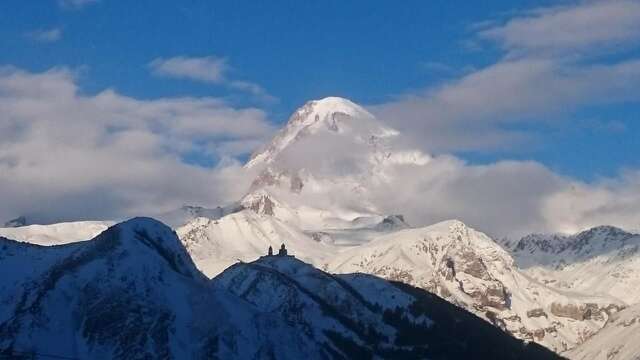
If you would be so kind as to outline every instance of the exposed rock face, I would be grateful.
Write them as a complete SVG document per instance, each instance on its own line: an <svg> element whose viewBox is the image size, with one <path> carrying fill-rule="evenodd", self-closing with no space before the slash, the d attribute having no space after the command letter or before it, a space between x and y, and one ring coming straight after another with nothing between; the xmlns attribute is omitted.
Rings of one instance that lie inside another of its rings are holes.
<svg viewBox="0 0 640 360"><path fill-rule="evenodd" d="M612 312L616 312L622 309L622 306L612 304L602 307L595 303L573 304L562 304L553 302L550 307L550 312L556 316L570 318L576 320L597 320L602 321L607 319Z"/></svg>
<svg viewBox="0 0 640 360"><path fill-rule="evenodd" d="M311 231L313 232L308 232L309 235L315 242L329 244L333 244L334 240L331 235L331 234L326 232L320 231Z"/></svg>
<svg viewBox="0 0 640 360"><path fill-rule="evenodd" d="M588 315L590 318L590 310L583 306L579 306L574 304L564 304L552 303L550 308L550 312L556 316L570 318L576 320L584 320Z"/></svg>
<svg viewBox="0 0 640 360"><path fill-rule="evenodd" d="M610 308L621 305L613 299L589 296L570 298L526 277L516 268L510 255L488 237L469 228L459 221L448 221L425 228L402 230L368 244L339 254L327 268L340 272L363 271L391 279L397 279L431 291L456 304L467 309L520 338L538 342L558 351L569 349L582 342L587 336L596 332L605 324L609 316ZM562 304L575 304L575 306L566 306Z"/></svg>
<svg viewBox="0 0 640 360"><path fill-rule="evenodd" d="M405 222L404 215L390 215L385 217L380 223L376 225L376 229L380 231L384 231L395 230L404 228L408 228L410 226Z"/></svg>
<svg viewBox="0 0 640 360"><path fill-rule="evenodd" d="M246 205L249 209L253 210L255 213L272 216L274 215L274 210L275 204L268 195L264 195L256 199Z"/></svg>
<svg viewBox="0 0 640 360"><path fill-rule="evenodd" d="M538 308L534 309L527 311L527 317L532 318L543 317L547 318L548 317L546 312L541 308Z"/></svg>
<svg viewBox="0 0 640 360"><path fill-rule="evenodd" d="M478 254L469 248L462 248L461 250L449 250L450 256L445 259L441 264L441 268L439 274L443 275L445 281L456 283L458 284L458 289L472 298L476 306L485 307L490 307L501 310L508 309L510 301L508 292L502 283L491 276L485 264ZM479 280L479 281L470 279L470 277Z"/></svg>

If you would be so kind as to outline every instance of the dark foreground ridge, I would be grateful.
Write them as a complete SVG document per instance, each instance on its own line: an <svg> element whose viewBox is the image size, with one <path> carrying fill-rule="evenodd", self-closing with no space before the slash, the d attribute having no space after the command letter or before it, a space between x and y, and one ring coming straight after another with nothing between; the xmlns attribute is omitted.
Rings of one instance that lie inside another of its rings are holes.
<svg viewBox="0 0 640 360"><path fill-rule="evenodd" d="M344 275L328 274L290 256L266 256L251 263L238 263L210 281L199 273L174 232L160 222L146 218L136 218L111 227L91 241L51 247L36 246L0 238L0 318L0 357L27 358L44 354L71 359L136 359L159 358L228 359L470 359L555 359L559 357L541 346L516 339L469 313L423 290L362 274Z"/></svg>

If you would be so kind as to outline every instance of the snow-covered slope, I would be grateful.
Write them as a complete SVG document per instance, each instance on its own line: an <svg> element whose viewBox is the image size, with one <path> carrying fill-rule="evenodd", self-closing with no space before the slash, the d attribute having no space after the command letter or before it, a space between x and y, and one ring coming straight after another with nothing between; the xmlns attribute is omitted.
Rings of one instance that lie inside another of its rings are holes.
<svg viewBox="0 0 640 360"><path fill-rule="evenodd" d="M426 293L412 294L380 279L358 276L334 277L290 257L271 257L252 264L237 264L212 282L198 271L176 235L170 228L152 219L136 218L109 228L90 241L54 246L41 246L0 238L0 331L0 357L17 358L38 358L44 354L50 357L92 359L325 359L368 358L375 354L383 358L423 359L427 353L448 359L468 358L468 354L486 354L495 358L558 358L553 353L534 345L526 345L476 318ZM392 312L390 305L399 306Z"/></svg>
<svg viewBox="0 0 640 360"><path fill-rule="evenodd" d="M225 216L217 220L205 218L199 218L176 230L185 247L190 253L199 269L209 277L213 277L221 272L229 266L239 261L252 261L265 254L269 246L275 249L279 248L283 243L300 258L306 261L314 263L321 263L323 259L333 253L332 245L314 240L312 236L293 226L272 216L257 213L249 209Z"/></svg>
<svg viewBox="0 0 640 360"><path fill-rule="evenodd" d="M263 312L227 291L214 286L196 269L185 250L171 229L154 220L138 218L112 227L90 241L66 245L43 247L0 238L0 304L0 356L40 354L82 359L143 359L147 358L240 359L322 359L323 348L315 340L297 332L278 316Z"/></svg>
<svg viewBox="0 0 640 360"><path fill-rule="evenodd" d="M640 358L640 303L626 309L612 316L606 325L602 330L575 349L565 354L563 354L573 360L635 360Z"/></svg>
<svg viewBox="0 0 640 360"><path fill-rule="evenodd" d="M613 296L625 303L632 304L640 302L640 235L630 233L614 227L599 226L571 236L559 235L546 235L536 234L527 236L506 247L513 255L520 269L533 278L550 286L565 291L574 291Z"/></svg>
<svg viewBox="0 0 640 360"><path fill-rule="evenodd" d="M106 229L114 223L107 221L80 221L74 222L59 223L47 225L32 225L17 227L0 228L0 236L19 241L40 245L56 245L87 240L91 239Z"/></svg>
<svg viewBox="0 0 640 360"><path fill-rule="evenodd" d="M332 275L321 271L290 256L268 256L251 263L240 263L231 267L214 279L215 284L234 293L263 311L278 314L299 331L328 344L351 359L383 358L388 359L422 359L426 358L457 359L481 358L492 359L535 359L556 358L556 355L534 344L525 344L511 337L474 316L422 290L399 284L393 284L376 277L365 275Z"/></svg>
<svg viewBox="0 0 640 360"><path fill-rule="evenodd" d="M468 227L458 221L448 221L424 228L403 230L385 235L366 244L341 252L326 265L329 271L340 273L363 272L407 283L433 292L471 311L517 336L538 342L558 351L572 348L600 329L611 314L624 304L610 297L551 289L520 272L509 254L487 236Z"/></svg>

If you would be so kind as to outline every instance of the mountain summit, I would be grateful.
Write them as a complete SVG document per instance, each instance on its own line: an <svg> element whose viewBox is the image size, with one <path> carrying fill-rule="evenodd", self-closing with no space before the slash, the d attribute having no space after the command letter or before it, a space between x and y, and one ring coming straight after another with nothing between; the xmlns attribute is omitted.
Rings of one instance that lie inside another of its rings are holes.
<svg viewBox="0 0 640 360"><path fill-rule="evenodd" d="M330 132L336 134L342 134L355 131L360 127L369 128L382 127L374 125L375 119L371 114L362 107L345 98L335 97L329 97L318 100L309 101L292 114L287 123L274 138L271 142L254 153L246 165L248 169L259 165L272 163L286 148L309 135L324 132Z"/></svg>

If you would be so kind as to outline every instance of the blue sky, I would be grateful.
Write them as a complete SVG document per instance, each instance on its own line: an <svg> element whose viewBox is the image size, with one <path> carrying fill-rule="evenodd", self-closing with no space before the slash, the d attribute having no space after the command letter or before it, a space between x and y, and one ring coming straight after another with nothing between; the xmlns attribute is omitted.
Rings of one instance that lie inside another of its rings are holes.
<svg viewBox="0 0 640 360"><path fill-rule="evenodd" d="M464 6L463 2L440 1L426 2L420 1L406 2L401 8L385 1L344 2L340 1L313 2L281 1L258 3L251 1L187 1L179 5L169 1L142 1L130 2L105 0L85 5L80 9L61 9L57 1L4 1L0 17L2 42L7 50L1 53L1 61L34 70L44 70L56 65L88 66L91 74L82 80L85 88L92 91L112 86L130 96L147 97L185 94L228 95L221 89L153 78L146 70L147 62L157 57L213 55L228 58L236 74L260 84L281 100L275 111L285 114L309 99L335 94L347 96L365 104L383 101L389 96L425 86L437 80L444 74L434 74L424 63L441 62L453 67L480 66L498 55L481 53L471 56L459 43L469 34L468 26L503 13L532 5L530 1L515 1L492 2L491 6ZM59 28L63 33L60 40L49 44L25 43L24 34L33 30Z"/></svg>
<svg viewBox="0 0 640 360"><path fill-rule="evenodd" d="M330 95L344 96L363 104L380 104L394 97L432 87L498 61L504 54L490 45L480 49L470 49L466 42L473 37L474 24L504 18L555 3L547 1L499 1L474 3L447 1L408 1L400 5L386 1L349 2L337 1L315 2L280 1L258 3L250 1L190 1L179 4L167 1L141 1L131 2L102 0L81 5L63 4L58 1L4 1L0 13L0 62L36 72L59 66L83 69L80 84L82 91L90 93L112 88L123 94L142 99L172 96L222 96L238 106L257 106L267 111L272 122L283 122L289 113L305 101ZM539 160L562 173L588 179L616 174L621 168L640 166L640 160L633 154L639 149L637 120L639 109L636 103L581 108L562 115L554 126L522 126L523 131L541 132L546 140L538 143L500 149L464 151L457 152L471 162L485 162L503 158ZM158 77L148 71L148 63L157 57L170 58L178 55L193 57L214 56L228 60L230 76L260 85L278 101L263 101L220 85ZM574 117L588 117L591 122L614 120L627 129L610 132L603 131L603 127L583 125L577 128L562 121ZM29 41L28 33L59 28L60 36L56 41ZM621 57L635 55L632 48Z"/></svg>
<svg viewBox="0 0 640 360"><path fill-rule="evenodd" d="M308 100L340 95L361 104L407 135L407 143L431 154L452 154L472 165L491 165L506 160L539 162L554 175L591 186L623 182L626 190L636 185L626 179L640 169L640 99L636 94L640 84L640 2L634 0L612 1L410 1L186 1L52 0L27 1L7 0L0 3L0 108L0 146L0 165L9 164L7 194L29 193L24 185L33 183L51 209L62 198L49 196L54 189L79 205L66 218L77 217L86 202L83 194L118 187L127 191L102 199L114 212L135 202L127 197L147 190L143 199L165 208L203 196L193 189L231 176L223 170L245 159L251 151L269 139L295 109ZM132 168L116 175L85 170L90 164L115 162L123 157L147 166L144 174ZM15 164L41 164L52 167L35 175ZM15 196L16 212L27 212L35 205ZM220 202L224 187L200 202ZM157 194L168 187L176 187L171 201ZM75 182L62 176L94 172ZM189 183L171 177L179 170L188 175ZM156 189L148 185L149 177L159 178Z"/></svg>

